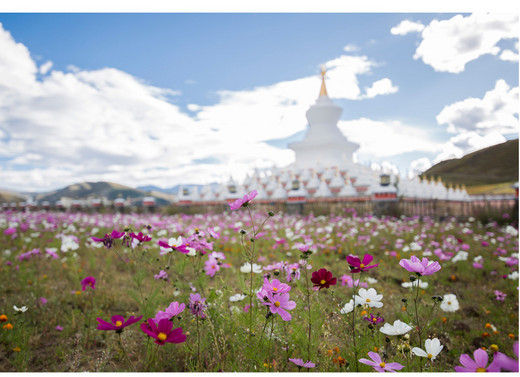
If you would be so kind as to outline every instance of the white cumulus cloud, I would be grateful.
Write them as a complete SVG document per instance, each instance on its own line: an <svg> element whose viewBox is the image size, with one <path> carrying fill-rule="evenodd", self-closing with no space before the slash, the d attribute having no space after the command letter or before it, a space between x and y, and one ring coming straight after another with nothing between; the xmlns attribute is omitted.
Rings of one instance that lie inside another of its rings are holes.
<svg viewBox="0 0 520 377"><path fill-rule="evenodd" d="M425 26L421 23L408 20L403 20L396 26L391 28L390 32L394 35L405 35L414 32L421 32L424 30Z"/></svg>
<svg viewBox="0 0 520 377"><path fill-rule="evenodd" d="M366 88L366 94L360 97L363 98L373 98L379 95L384 95L396 93L398 90L398 86L394 86L392 82L389 78L384 78L373 82L371 87Z"/></svg>
<svg viewBox="0 0 520 377"><path fill-rule="evenodd" d="M422 40L415 53L414 59L422 59L424 63L433 67L435 71L457 73L464 71L466 64L486 54L498 55L502 49L497 44L502 40L518 38L518 15L513 13L507 14L487 13L477 13L466 17L458 15L446 20L434 20L422 30Z"/></svg>
<svg viewBox="0 0 520 377"><path fill-rule="evenodd" d="M465 132L452 137L447 142L442 145L442 151L434 160L434 164L444 160L456 158L460 158L469 153L494 145L505 142L506 138L496 130L483 136L475 132Z"/></svg>
<svg viewBox="0 0 520 377"><path fill-rule="evenodd" d="M508 84L503 80L498 80L494 88L486 93L483 98L468 98L462 101L451 104L447 106L437 115L436 119L439 125L447 124L449 132L455 133L460 132L474 131L482 135L497 131L504 134L511 133L516 133L520 130L518 117L519 109L518 105L519 97L519 88L510 88Z"/></svg>

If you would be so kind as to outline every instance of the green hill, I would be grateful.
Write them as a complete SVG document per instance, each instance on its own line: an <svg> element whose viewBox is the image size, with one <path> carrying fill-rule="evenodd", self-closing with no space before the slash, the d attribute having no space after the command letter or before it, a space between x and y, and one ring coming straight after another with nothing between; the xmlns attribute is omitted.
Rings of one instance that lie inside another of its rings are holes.
<svg viewBox="0 0 520 377"><path fill-rule="evenodd" d="M519 161L519 144L518 139L514 139L501 144L499 144L476 151L458 159L454 159L443 161L435 165L423 173L420 177L441 177L443 182L455 184L464 184L469 187L476 186L491 186L507 183L513 183L518 181Z"/></svg>

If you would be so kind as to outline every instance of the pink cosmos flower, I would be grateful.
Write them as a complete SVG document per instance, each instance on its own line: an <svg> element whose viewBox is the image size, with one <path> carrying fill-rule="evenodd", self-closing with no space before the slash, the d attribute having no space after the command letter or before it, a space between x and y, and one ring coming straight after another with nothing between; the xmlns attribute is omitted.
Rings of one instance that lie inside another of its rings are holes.
<svg viewBox="0 0 520 377"><path fill-rule="evenodd" d="M496 290L494 291L496 298L496 300L499 301L504 301L506 296L508 295L498 290Z"/></svg>
<svg viewBox="0 0 520 377"><path fill-rule="evenodd" d="M170 238L167 243L163 241L162 240L158 241L158 245L161 246L160 256L176 250L184 254L188 254L189 252L181 236L180 235L177 239L173 238Z"/></svg>
<svg viewBox="0 0 520 377"><path fill-rule="evenodd" d="M370 360L363 358L359 360L359 362L373 367L376 371L381 372L395 372L396 370L400 370L405 367L399 363L386 363L382 361L378 353L373 352L369 352L368 355L372 360Z"/></svg>
<svg viewBox="0 0 520 377"><path fill-rule="evenodd" d="M91 237L92 240L98 242L102 242L108 250L112 247L113 247L114 241L115 239L119 239L125 235L125 232L119 232L115 230L113 230L111 234L105 234L104 238Z"/></svg>
<svg viewBox="0 0 520 377"><path fill-rule="evenodd" d="M133 324L141 320L142 316L136 318L132 316L127 320L125 321L124 317L120 315L114 315L111 319L112 324L100 318L96 318L99 324L97 328L99 330L105 330L107 331L112 330L118 332L122 332L124 328Z"/></svg>
<svg viewBox="0 0 520 377"><path fill-rule="evenodd" d="M398 264L405 269L410 272L414 272L422 276L431 275L436 272L442 268L438 262L431 262L425 257L422 258L422 261L417 258L416 256L412 255L410 259L411 260L403 259Z"/></svg>
<svg viewBox="0 0 520 377"><path fill-rule="evenodd" d="M39 300L42 306L45 305L48 301L46 298L42 297L40 297Z"/></svg>
<svg viewBox="0 0 520 377"><path fill-rule="evenodd" d="M284 321L290 321L293 316L285 310L291 310L296 307L296 303L293 301L289 301L290 299L289 293L283 293L278 295L274 295L271 292L267 291L266 296L268 300L261 303L268 306L272 314L279 314Z"/></svg>
<svg viewBox="0 0 520 377"><path fill-rule="evenodd" d="M220 237L220 233L216 232L211 226L209 229L208 227L208 232L210 236L211 237L217 239L221 238Z"/></svg>
<svg viewBox="0 0 520 377"><path fill-rule="evenodd" d="M350 272L353 273L358 273L378 266L378 264L369 266L369 263L373 260L373 256L369 254L365 254L362 260L355 256L347 256L346 260L350 266L351 270Z"/></svg>
<svg viewBox="0 0 520 377"><path fill-rule="evenodd" d="M60 332L63 331L64 328L62 326L58 325L55 327L55 330L60 331Z"/></svg>
<svg viewBox="0 0 520 377"><path fill-rule="evenodd" d="M284 283L281 283L278 279L274 279L270 281L266 278L264 278L264 282L261 293L262 291L266 292L270 292L274 294L279 294L288 292L292 289L291 288L290 286Z"/></svg>
<svg viewBox="0 0 520 377"><path fill-rule="evenodd" d="M200 294L196 293L197 294L190 294L190 298L189 307L193 315L198 316L203 319L206 317L204 310L206 309L207 305L206 303L205 305L206 298L202 298Z"/></svg>
<svg viewBox="0 0 520 377"><path fill-rule="evenodd" d="M220 270L220 266L218 260L210 257L205 263L205 265L204 269L207 275L211 277L213 277L214 276L216 272Z"/></svg>
<svg viewBox="0 0 520 377"><path fill-rule="evenodd" d="M157 324L161 319L167 319L169 320L177 316L184 311L185 307L185 303L172 302L169 306L165 311L159 311L156 315L154 319L154 320Z"/></svg>
<svg viewBox="0 0 520 377"><path fill-rule="evenodd" d="M497 361L501 370L503 371L518 372L519 370L519 363L518 359L519 353L519 343L515 342L513 346L513 350L516 356L517 360L511 358L500 352L495 353L493 362Z"/></svg>
<svg viewBox="0 0 520 377"><path fill-rule="evenodd" d="M85 290L89 285L94 291L95 287L96 279L90 276L89 276L85 278L81 281L82 289L82 291L86 291Z"/></svg>
<svg viewBox="0 0 520 377"><path fill-rule="evenodd" d="M49 248L48 248L44 251L46 251L46 254L54 259L58 259L59 257L55 251Z"/></svg>
<svg viewBox="0 0 520 377"><path fill-rule="evenodd" d="M137 233L139 234L131 233L130 234L130 238L135 239L140 243L145 242L147 242L152 240L152 237L145 235L141 232Z"/></svg>
<svg viewBox="0 0 520 377"><path fill-rule="evenodd" d="M256 190L252 190L249 194L244 195L243 198L240 198L229 204L231 210L236 210L240 208L241 207L247 207L250 201L254 199L257 195L258 194Z"/></svg>
<svg viewBox="0 0 520 377"><path fill-rule="evenodd" d="M296 365L300 368L304 367L305 368L314 368L316 365L312 362L311 361L303 362L303 359L288 358L290 359L287 359Z"/></svg>
<svg viewBox="0 0 520 377"><path fill-rule="evenodd" d="M497 357L488 367L488 356L487 352L479 348L475 350L473 354L474 360L467 354L462 354L459 359L460 363L464 366L455 366L454 368L456 372L500 372L500 366Z"/></svg>
<svg viewBox="0 0 520 377"><path fill-rule="evenodd" d="M166 280L168 279L168 277L167 273L163 270L162 270L158 273L160 274L154 275L154 279L159 280L161 279Z"/></svg>
<svg viewBox="0 0 520 377"><path fill-rule="evenodd" d="M141 324L141 329L144 333L153 338L157 340L153 342L159 345L163 345L166 343L181 343L186 341L186 336L187 335L183 334L183 329L180 327L173 330L173 323L167 319L162 319L156 324L154 320L151 318Z"/></svg>

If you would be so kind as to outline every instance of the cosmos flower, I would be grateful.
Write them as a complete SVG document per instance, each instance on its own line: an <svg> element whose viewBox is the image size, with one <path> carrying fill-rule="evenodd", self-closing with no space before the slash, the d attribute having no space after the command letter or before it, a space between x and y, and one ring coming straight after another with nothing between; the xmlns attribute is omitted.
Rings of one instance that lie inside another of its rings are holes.
<svg viewBox="0 0 520 377"><path fill-rule="evenodd" d="M494 293L496 297L496 300L499 301L504 301L507 295L507 294L504 293L498 290L495 290Z"/></svg>
<svg viewBox="0 0 520 377"><path fill-rule="evenodd" d="M287 312L287 310L291 310L295 308L297 304L293 301L289 301L290 299L289 293L284 293L275 295L267 290L266 294L267 300L261 304L268 306L270 310L273 314L279 314L284 321L290 321L292 317L290 313Z"/></svg>
<svg viewBox="0 0 520 377"><path fill-rule="evenodd" d="M410 259L411 260L403 259L398 264L405 269L410 272L414 272L422 276L431 275L441 269L440 263L431 261L424 257L420 260L416 256L412 255Z"/></svg>
<svg viewBox="0 0 520 377"><path fill-rule="evenodd" d="M448 312L453 312L457 311L460 307L456 295L452 294L445 294L442 301L440 307L443 311Z"/></svg>
<svg viewBox="0 0 520 377"><path fill-rule="evenodd" d="M369 266L369 263L373 260L373 256L369 254L365 254L362 260L355 256L347 256L346 259L351 269L351 273L358 273L363 271L367 271L370 269L378 266L378 264Z"/></svg>
<svg viewBox="0 0 520 377"><path fill-rule="evenodd" d="M96 318L99 324L97 328L99 330L113 330L117 332L121 332L124 328L142 320L142 316L136 318L132 316L127 320L125 321L124 317L120 315L114 315L111 319L112 324L100 318Z"/></svg>
<svg viewBox="0 0 520 377"><path fill-rule="evenodd" d="M94 291L95 287L96 279L90 276L89 276L85 278L81 281L82 289L84 292L89 285Z"/></svg>
<svg viewBox="0 0 520 377"><path fill-rule="evenodd" d="M13 309L18 312L24 313L25 312L29 309L28 308L27 306L23 306L20 308L19 308L15 305L13 305Z"/></svg>
<svg viewBox="0 0 520 377"><path fill-rule="evenodd" d="M158 273L160 274L154 275L154 279L159 280L161 279L166 280L168 279L168 277L167 273L163 270L162 270Z"/></svg>
<svg viewBox="0 0 520 377"><path fill-rule="evenodd" d="M282 283L277 279L272 279L274 280L270 281L266 278L264 280L263 289L266 291L272 292L274 294L279 294L288 292L292 289L291 288L288 284Z"/></svg>
<svg viewBox="0 0 520 377"><path fill-rule="evenodd" d="M245 264L241 266L240 271L244 273L251 273L251 264L248 262L245 263ZM254 263L253 264L253 273L260 274L258 273L262 273L262 268L261 266Z"/></svg>
<svg viewBox="0 0 520 377"><path fill-rule="evenodd" d="M139 243L151 241L152 239L152 237L145 235L141 232L140 232L137 234L133 233L130 233L130 238L137 240Z"/></svg>
<svg viewBox="0 0 520 377"><path fill-rule="evenodd" d="M435 339L426 339L425 343L425 347L426 351L420 348L416 347L412 348L412 354L413 352L416 356L425 357L433 361L443 349L443 345L441 345L439 339L437 338L433 338Z"/></svg>
<svg viewBox="0 0 520 377"><path fill-rule="evenodd" d="M401 283L401 286L405 288L412 288L417 287L417 284L419 284L419 287L422 288L427 288L428 286L428 282L423 282L422 280L418 279L412 282L405 282Z"/></svg>
<svg viewBox="0 0 520 377"><path fill-rule="evenodd" d="M180 343L185 342L186 336L183 332L181 327L173 329L173 323L167 319L162 319L156 324L154 320L151 318L141 324L141 329L144 333L153 338L157 340L153 342L159 345L163 345L166 343Z"/></svg>
<svg viewBox="0 0 520 377"><path fill-rule="evenodd" d="M342 309L340 311L341 314L347 314L353 311L354 309L354 301L352 298L349 303L346 303Z"/></svg>
<svg viewBox="0 0 520 377"><path fill-rule="evenodd" d="M204 312L207 306L205 303L206 298L202 298L199 293L195 293L197 294L190 294L190 298L189 307L193 315L198 316L201 318L205 318L206 316Z"/></svg>
<svg viewBox="0 0 520 377"><path fill-rule="evenodd" d="M92 240L98 242L102 242L105 246L108 249L112 248L114 243L114 240L123 237L125 234L125 232L119 232L115 230L113 230L111 234L105 234L104 238L91 237Z"/></svg>
<svg viewBox="0 0 520 377"><path fill-rule="evenodd" d="M369 352L368 355L372 360L370 360L363 358L359 360L359 362L373 367L376 371L381 372L395 372L396 370L400 370L405 367L399 363L394 362L394 363L384 363L378 353L374 352Z"/></svg>
<svg viewBox="0 0 520 377"><path fill-rule="evenodd" d="M366 304L370 307L380 308L384 305L381 301L383 297L382 295L378 295L374 288L364 289L366 288L361 288L358 293L354 298L356 305L362 305Z"/></svg>
<svg viewBox="0 0 520 377"><path fill-rule="evenodd" d="M494 360L492 364L496 361L502 371L519 372L519 363L518 359L519 355L519 343L515 342L513 346L513 350L516 356L516 360L507 356L499 351L494 354Z"/></svg>
<svg viewBox="0 0 520 377"><path fill-rule="evenodd" d="M323 288L329 288L331 284L332 285L336 285L337 279L333 277L332 273L326 269L322 268L317 271L312 272L311 282L314 284L314 288L321 290Z"/></svg>
<svg viewBox="0 0 520 377"><path fill-rule="evenodd" d="M229 206L231 210L236 210L240 208L241 207L246 207L248 206L250 201L254 199L257 195L258 194L256 190L252 190L249 194L244 195L243 198L240 198L231 203L229 203Z"/></svg>
<svg viewBox="0 0 520 377"><path fill-rule="evenodd" d="M173 302L164 310L166 311L159 311L156 315L154 319L157 324L161 319L167 319L169 320L177 316L184 311L185 307L184 303Z"/></svg>
<svg viewBox="0 0 520 377"><path fill-rule="evenodd" d="M462 354L459 359L459 361L463 366L455 366L454 369L457 372L500 372L500 365L499 358L495 358L492 363L488 367L488 356L487 352L479 348L475 350L473 354L474 360L467 354Z"/></svg>
<svg viewBox="0 0 520 377"><path fill-rule="evenodd" d="M178 238L170 238L167 243L163 241L158 241L158 245L160 246L160 255L164 255L176 250L180 252L185 254L189 253L189 250L187 250L186 246L183 241L183 239L180 235Z"/></svg>
<svg viewBox="0 0 520 377"><path fill-rule="evenodd" d="M232 302L234 302L241 301L246 298L246 295L242 294L235 294L228 299Z"/></svg>
<svg viewBox="0 0 520 377"><path fill-rule="evenodd" d="M370 316L368 316L364 317L364 319L372 324L374 324L384 322L384 318L382 317L377 317L370 314Z"/></svg>
<svg viewBox="0 0 520 377"><path fill-rule="evenodd" d="M204 270L207 276L213 277L214 276L216 272L220 270L220 266L218 260L210 257L209 259L205 261L205 265Z"/></svg>
<svg viewBox="0 0 520 377"><path fill-rule="evenodd" d="M381 328L380 327L380 332L381 332L387 335L403 335L412 330L412 327L405 323L399 320L395 320L392 326L388 323L384 323L386 324Z"/></svg>
<svg viewBox="0 0 520 377"><path fill-rule="evenodd" d="M311 361L303 362L303 359L288 358L290 359L287 359L296 365L300 368L304 367L305 368L314 368L316 365L312 362Z"/></svg>

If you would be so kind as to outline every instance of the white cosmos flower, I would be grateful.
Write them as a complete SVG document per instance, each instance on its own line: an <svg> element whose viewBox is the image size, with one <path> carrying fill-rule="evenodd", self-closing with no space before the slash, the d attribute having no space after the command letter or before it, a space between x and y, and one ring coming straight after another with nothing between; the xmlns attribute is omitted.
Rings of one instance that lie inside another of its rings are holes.
<svg viewBox="0 0 520 377"><path fill-rule="evenodd" d="M343 308L340 311L341 314L346 314L352 312L354 309L354 301L352 298L349 303L345 304Z"/></svg>
<svg viewBox="0 0 520 377"><path fill-rule="evenodd" d="M242 267L241 265L240 271L244 273L250 273L251 271L251 264L248 262L246 262ZM262 268L261 266L254 263L253 266L253 273L260 274L258 273L262 273Z"/></svg>
<svg viewBox="0 0 520 377"><path fill-rule="evenodd" d="M405 323L399 320L395 320L393 325L388 324L390 323L385 323L385 324L381 329L380 327L380 332L381 332L387 335L403 335L412 330L412 327Z"/></svg>
<svg viewBox="0 0 520 377"><path fill-rule="evenodd" d="M453 294L448 294L444 295L443 300L440 305L440 307L443 311L448 312L453 312L457 311L460 307L459 303L456 296Z"/></svg>
<svg viewBox="0 0 520 377"><path fill-rule="evenodd" d="M25 306L21 306L23 307L19 308L15 305L13 305L13 309L18 312L22 312L22 313L27 311L29 309Z"/></svg>
<svg viewBox="0 0 520 377"><path fill-rule="evenodd" d="M367 305L370 307L381 308L384 304L380 302L383 297L382 295L378 295L374 288L369 288L368 290L364 288L360 288L358 294L354 297L356 305Z"/></svg>
<svg viewBox="0 0 520 377"><path fill-rule="evenodd" d="M246 295L240 294L236 294L232 296L228 299L232 302L235 302L243 300L245 297L246 299Z"/></svg>
<svg viewBox="0 0 520 377"><path fill-rule="evenodd" d="M468 252L460 250L451 260L453 262L464 261L468 259Z"/></svg>
<svg viewBox="0 0 520 377"><path fill-rule="evenodd" d="M188 256L192 256L192 257L197 255L196 249L190 247L186 247L186 248L189 252L187 254Z"/></svg>
<svg viewBox="0 0 520 377"><path fill-rule="evenodd" d="M374 284L378 282L378 280L374 278L368 277L366 280L368 284Z"/></svg>
<svg viewBox="0 0 520 377"><path fill-rule="evenodd" d="M404 282L400 285L405 288L417 287L417 284L419 284L419 287L422 288L427 288L428 286L428 282L424 282L419 279L418 279L413 282Z"/></svg>
<svg viewBox="0 0 520 377"><path fill-rule="evenodd" d="M512 272L512 273L508 275L508 278L512 280L517 280L519 278L519 274L518 271L516 271Z"/></svg>
<svg viewBox="0 0 520 377"><path fill-rule="evenodd" d="M412 354L413 352L416 356L425 357L431 360L434 360L441 351L443 349L443 345L441 345L439 339L435 338L433 339L427 339L425 342L425 347L426 351L420 348L416 347L412 348Z"/></svg>

